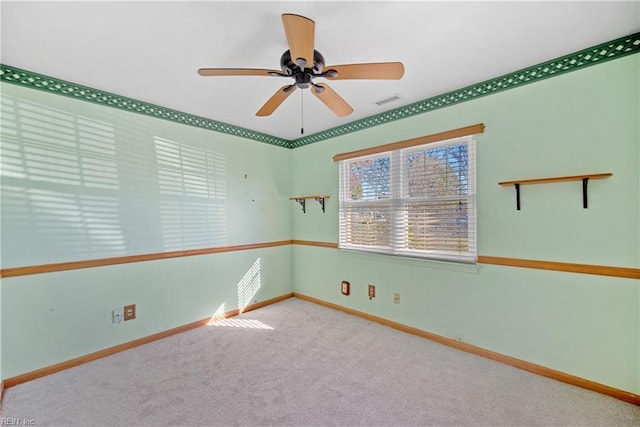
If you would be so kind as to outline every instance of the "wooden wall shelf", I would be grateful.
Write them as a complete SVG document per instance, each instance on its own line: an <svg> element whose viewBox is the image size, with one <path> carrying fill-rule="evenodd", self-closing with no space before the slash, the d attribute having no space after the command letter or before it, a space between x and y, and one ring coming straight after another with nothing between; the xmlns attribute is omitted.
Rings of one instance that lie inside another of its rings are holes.
<svg viewBox="0 0 640 427"><path fill-rule="evenodd" d="M505 186L514 185L516 190L516 206L517 210L520 210L520 185L537 184L572 181L582 181L583 195L583 208L588 208L587 199L587 187L589 179L604 179L612 176L612 173L600 173L596 174L589 174L568 176L552 177L508 181L499 182L498 185Z"/></svg>
<svg viewBox="0 0 640 427"><path fill-rule="evenodd" d="M319 202L322 208L322 211L324 214L325 210L325 199L327 199L331 197L327 195L313 195L311 196L301 196L291 197L290 200L294 200L300 204L302 208L303 213L306 213L306 200L311 199L313 199Z"/></svg>

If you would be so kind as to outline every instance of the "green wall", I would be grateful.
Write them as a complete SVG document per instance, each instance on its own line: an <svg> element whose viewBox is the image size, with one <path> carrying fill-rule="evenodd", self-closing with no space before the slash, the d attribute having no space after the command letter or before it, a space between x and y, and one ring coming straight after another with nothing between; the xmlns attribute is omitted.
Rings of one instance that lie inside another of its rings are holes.
<svg viewBox="0 0 640 427"><path fill-rule="evenodd" d="M332 160L332 155L484 122L486 129L477 139L478 251L481 255L639 268L640 264L640 239L639 96L640 55L632 56L410 118L298 148L292 154L293 194L330 194L326 215L311 208L306 215L292 212L294 239L337 242L337 166ZM632 392L640 393L639 280L486 265L467 266L295 245L293 257L294 291L321 299ZM498 181L602 172L612 172L612 178L589 182L589 209L583 209L581 181L522 187L522 211L515 211L515 189L496 185ZM340 280L351 281L352 296L340 295ZM377 297L370 301L366 295L366 284L377 284ZM393 292L401 293L401 304L392 304Z"/></svg>
<svg viewBox="0 0 640 427"><path fill-rule="evenodd" d="M5 377L3 376L2 363L2 335L3 337L2 330L2 282L0 279L0 383Z"/></svg>
<svg viewBox="0 0 640 427"><path fill-rule="evenodd" d="M4 83L2 88L2 268L287 240L291 238L290 203L290 150ZM2 279L2 374L7 378L188 323L291 292L291 245L268 248L7 278ZM129 304L137 304L137 319L113 326L110 312Z"/></svg>
<svg viewBox="0 0 640 427"><path fill-rule="evenodd" d="M487 128L478 138L478 252L484 255L640 268L640 105L640 54L630 56L427 113L290 150L4 83L2 89L2 268L99 258L294 239L337 243L337 167L332 155L483 122ZM640 285L637 280L487 265L470 265L410 259L298 245L143 262L2 279L0 286L1 376L7 378L260 301L294 291L636 393L640 393ZM589 209L582 209L580 182L527 186L522 189L522 211L516 211L514 189L497 186L497 181L612 171L613 177L589 183ZM113 326L111 309L137 303L138 319ZM324 214L316 201L309 200L306 215L289 196L330 194ZM339 281L350 280L352 296L340 295ZM366 296L366 284L377 284L377 297L370 301ZM392 304L392 293L401 293L401 304Z"/></svg>

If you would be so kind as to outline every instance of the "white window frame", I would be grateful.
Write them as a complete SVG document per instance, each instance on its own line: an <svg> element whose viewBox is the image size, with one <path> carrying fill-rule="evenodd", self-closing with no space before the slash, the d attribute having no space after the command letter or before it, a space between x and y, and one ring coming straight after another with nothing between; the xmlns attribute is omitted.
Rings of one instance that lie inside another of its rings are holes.
<svg viewBox="0 0 640 427"><path fill-rule="evenodd" d="M477 217L475 136L470 135L456 138L361 156L348 158L339 162L339 249L362 251L402 256L471 263L475 263L477 259ZM411 198L407 194L406 170L409 153L462 144L467 144L467 190L465 195ZM467 244L464 251L450 251L444 247L433 250L409 249L408 216L407 204L420 202L443 206L443 202L454 201L466 201L467 217ZM386 157L390 158L390 197L378 200L351 200L350 189L350 165L355 162ZM354 207L373 207L382 205L390 208L386 212L390 222L390 229L389 246L369 245L352 241L351 232L352 221L347 217Z"/></svg>

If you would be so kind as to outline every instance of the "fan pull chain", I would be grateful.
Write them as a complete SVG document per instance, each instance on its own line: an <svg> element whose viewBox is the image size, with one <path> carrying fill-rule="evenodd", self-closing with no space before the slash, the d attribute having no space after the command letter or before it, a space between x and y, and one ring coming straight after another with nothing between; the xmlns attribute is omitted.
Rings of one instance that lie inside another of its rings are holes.
<svg viewBox="0 0 640 427"><path fill-rule="evenodd" d="M301 110L300 108L301 114L301 135L305 134L304 133L304 121L303 102L303 92L305 91L300 91L301 95L300 100L301 98Z"/></svg>

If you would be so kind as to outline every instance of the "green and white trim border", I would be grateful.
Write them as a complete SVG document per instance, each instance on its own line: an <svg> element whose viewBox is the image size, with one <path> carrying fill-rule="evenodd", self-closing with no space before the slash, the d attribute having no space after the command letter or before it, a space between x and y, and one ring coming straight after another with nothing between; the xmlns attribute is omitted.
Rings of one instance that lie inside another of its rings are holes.
<svg viewBox="0 0 640 427"><path fill-rule="evenodd" d="M287 148L290 148L290 141L285 139L218 121L182 112L126 97L69 82L2 64L0 64L0 81L16 84L94 103L109 106L117 109L124 110L218 132L250 139Z"/></svg>
<svg viewBox="0 0 640 427"><path fill-rule="evenodd" d="M640 32L621 38L508 74L492 79L394 109L291 141L291 148L307 145L311 143L362 130L378 125L424 113L474 99L548 78L635 53L640 52Z"/></svg>
<svg viewBox="0 0 640 427"><path fill-rule="evenodd" d="M289 140L206 118L174 110L35 73L0 63L0 81L37 89L116 108L222 133L233 135L286 148L295 148L431 111L534 82L640 52L640 32L638 32L552 60L492 79L358 120L336 127L293 140Z"/></svg>

